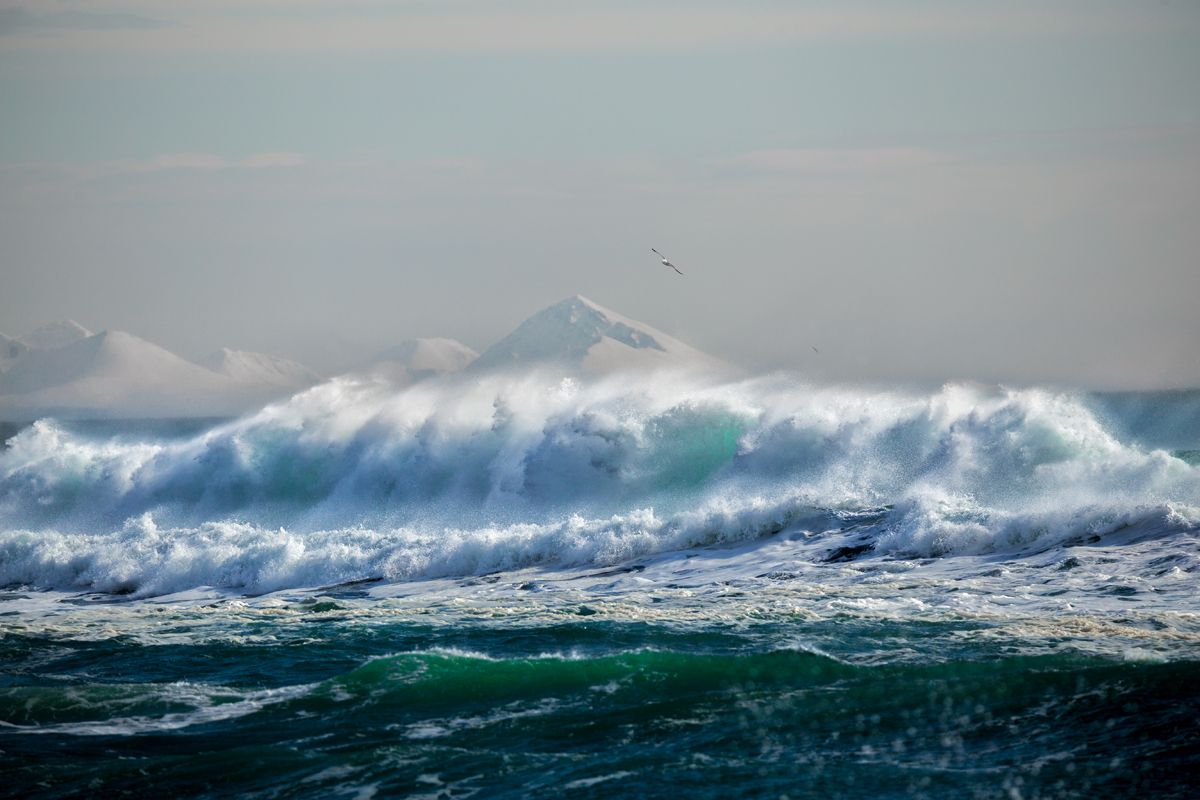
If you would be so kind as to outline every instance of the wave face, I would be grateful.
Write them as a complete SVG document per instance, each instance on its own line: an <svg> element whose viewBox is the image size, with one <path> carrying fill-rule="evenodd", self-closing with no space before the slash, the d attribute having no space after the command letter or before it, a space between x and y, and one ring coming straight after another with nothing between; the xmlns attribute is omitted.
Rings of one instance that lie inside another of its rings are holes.
<svg viewBox="0 0 1200 800"><path fill-rule="evenodd" d="M192 435L103 435L43 419L12 438L0 457L0 584L158 593L204 585L258 591L376 577L393 579L470 574L541 564L608 564L670 550L759 538L787 530L813 534L864 528L873 556L935 557L1038 549L1130 530L1160 537L1194 533L1200 526L1200 468L1190 447L1200 427L1188 398L1171 413L1154 414L1154 396L1118 402L1065 392L950 385L932 393L815 387L783 375L724 384L670 375L581 383L538 375L492 376L469 381L456 377L427 381L400 392L369 382L334 380L257 413ZM1130 431L1147 418L1156 424L1151 444Z"/></svg>

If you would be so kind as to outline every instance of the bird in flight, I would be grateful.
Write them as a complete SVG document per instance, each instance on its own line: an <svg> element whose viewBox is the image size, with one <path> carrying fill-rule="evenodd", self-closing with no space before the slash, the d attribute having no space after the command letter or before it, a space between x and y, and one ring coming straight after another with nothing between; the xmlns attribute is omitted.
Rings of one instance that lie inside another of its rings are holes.
<svg viewBox="0 0 1200 800"><path fill-rule="evenodd" d="M660 257L661 262L664 266L669 267L682 276L684 274L679 269L657 250L653 248L650 250Z"/></svg>

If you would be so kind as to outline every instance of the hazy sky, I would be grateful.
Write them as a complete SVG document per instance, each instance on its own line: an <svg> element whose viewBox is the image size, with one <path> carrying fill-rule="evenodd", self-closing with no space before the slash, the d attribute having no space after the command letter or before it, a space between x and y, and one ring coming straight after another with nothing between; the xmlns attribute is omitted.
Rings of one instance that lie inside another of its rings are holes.
<svg viewBox="0 0 1200 800"><path fill-rule="evenodd" d="M177 0L0 2L0 330L14 335L50 319L72 317L90 327L126 329L193 357L225 345L290 355L327 370L352 347L367 353L412 336L454 336L481 350L534 310L576 292L748 367L794 366L832 377L967 378L1119 385L1200 385L1200 2L724 2ZM649 246L665 252L688 273L683 279L656 264Z"/></svg>

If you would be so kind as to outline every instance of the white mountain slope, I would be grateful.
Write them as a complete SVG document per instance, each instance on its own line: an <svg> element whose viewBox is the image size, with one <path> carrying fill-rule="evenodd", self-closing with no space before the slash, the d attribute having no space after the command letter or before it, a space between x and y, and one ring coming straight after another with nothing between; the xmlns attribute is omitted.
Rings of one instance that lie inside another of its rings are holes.
<svg viewBox="0 0 1200 800"><path fill-rule="evenodd" d="M0 333L0 373L4 372L12 366L23 355L29 350L28 346L19 340Z"/></svg>
<svg viewBox="0 0 1200 800"><path fill-rule="evenodd" d="M241 413L283 393L279 388L235 380L190 362L158 346L125 332L105 331L55 349L30 351L0 377L0 419L19 420L48 415L75 417L105 417L220 416Z"/></svg>
<svg viewBox="0 0 1200 800"><path fill-rule="evenodd" d="M27 353L31 351L52 349L68 345L93 334L74 320L65 320L47 324L19 337L10 337L0 333L0 374L11 368Z"/></svg>
<svg viewBox="0 0 1200 800"><path fill-rule="evenodd" d="M678 369L727 371L728 365L652 327L620 315L576 294L533 315L506 337L483 353L471 366L476 369L500 369L514 365L529 366L540 364L555 365L593 375L631 370Z"/></svg>
<svg viewBox="0 0 1200 800"><path fill-rule="evenodd" d="M198 362L202 366L214 372L243 383L273 386L295 391L314 385L322 380L321 376L298 362L262 353L222 348Z"/></svg>
<svg viewBox="0 0 1200 800"><path fill-rule="evenodd" d="M409 383L429 377L456 372L465 368L478 358L478 353L466 345L454 339L442 338L420 338L407 340L378 354L365 371L374 377L388 380L395 383Z"/></svg>
<svg viewBox="0 0 1200 800"><path fill-rule="evenodd" d="M19 341L32 350L45 350L63 347L91 336L92 332L73 320L64 320L44 325L31 332L19 337Z"/></svg>

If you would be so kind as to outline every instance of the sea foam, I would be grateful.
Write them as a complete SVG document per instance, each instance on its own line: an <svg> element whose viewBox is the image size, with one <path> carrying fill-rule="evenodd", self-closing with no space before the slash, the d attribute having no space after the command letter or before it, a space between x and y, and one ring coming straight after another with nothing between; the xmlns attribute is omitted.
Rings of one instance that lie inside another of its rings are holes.
<svg viewBox="0 0 1200 800"><path fill-rule="evenodd" d="M432 379L400 391L369 380L338 379L191 438L85 435L46 419L15 436L0 457L0 584L158 593L205 585L259 591L376 577L392 579L473 574L539 564L608 564L669 550L755 539L788 530L815 534L864 526L877 554L932 556L1026 550L1137 527L1164 536L1200 526L1200 469L1168 451L1138 444L1114 427L1086 394L952 384L932 393L816 387L784 374L729 383L669 374L581 382L533 373Z"/></svg>

